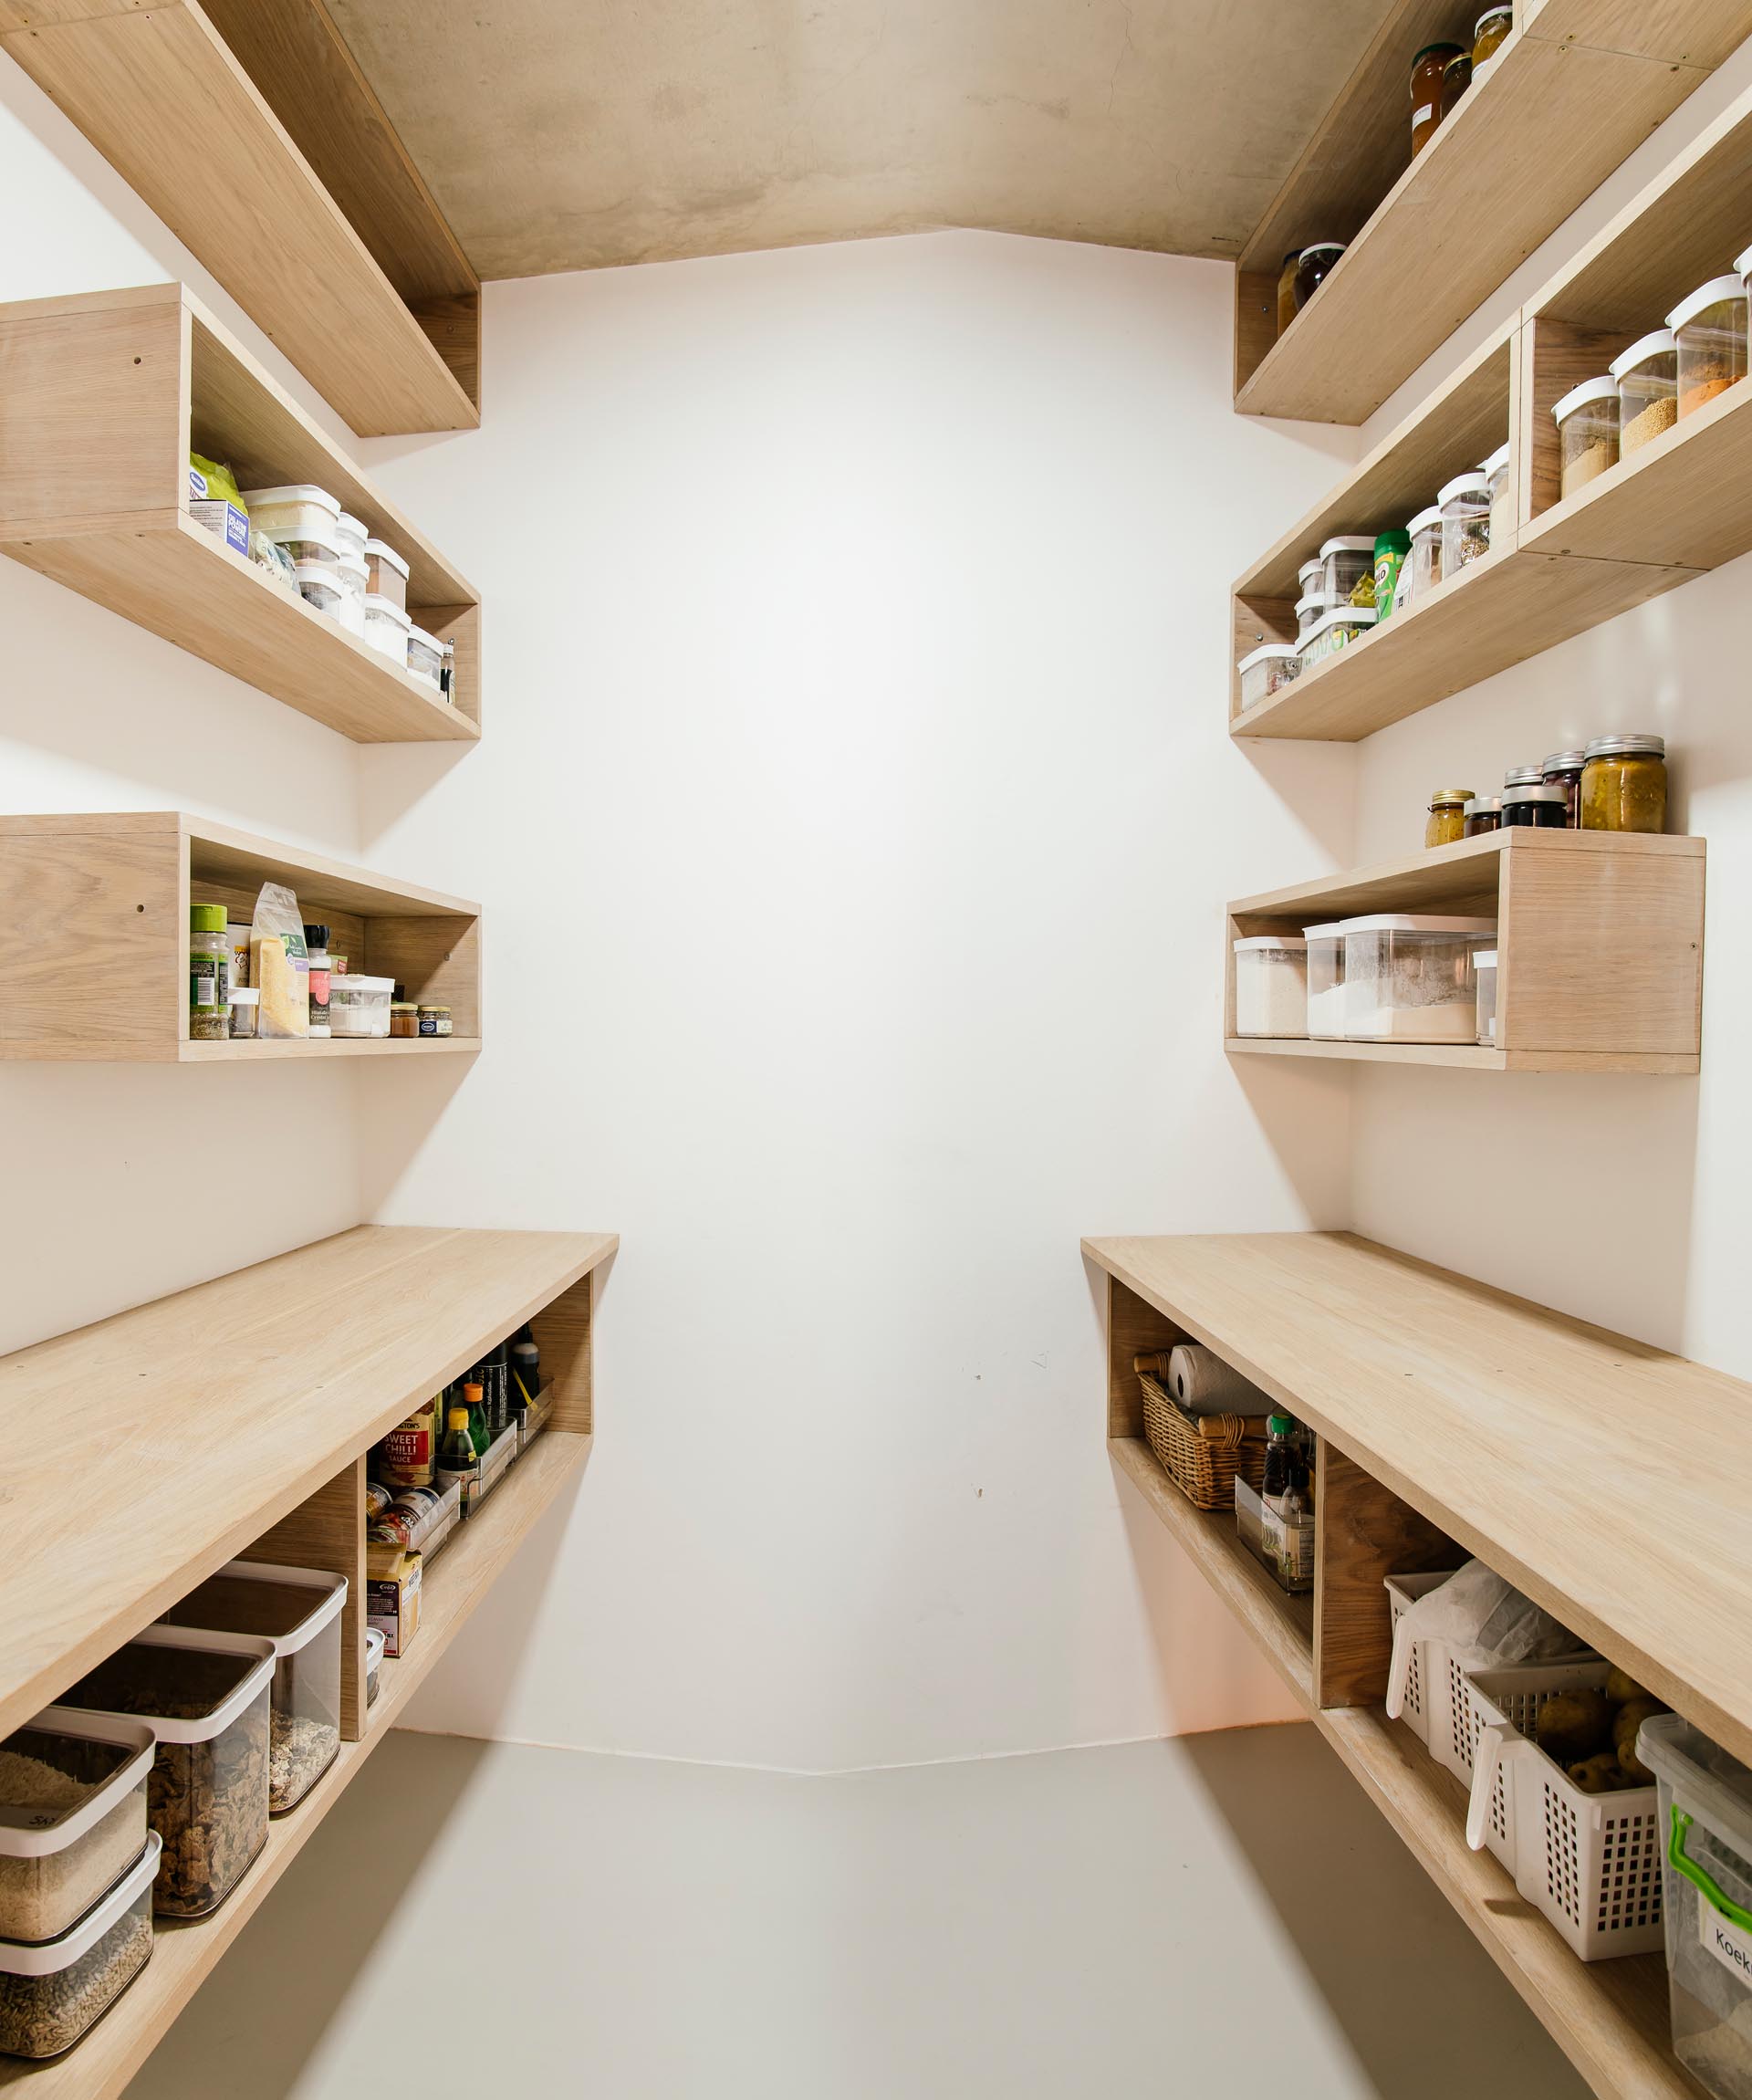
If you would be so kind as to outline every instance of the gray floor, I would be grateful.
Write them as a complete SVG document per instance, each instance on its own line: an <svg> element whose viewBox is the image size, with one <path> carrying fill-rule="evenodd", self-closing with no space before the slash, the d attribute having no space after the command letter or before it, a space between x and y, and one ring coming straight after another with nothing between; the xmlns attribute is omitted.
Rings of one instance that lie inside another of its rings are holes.
<svg viewBox="0 0 1752 2100"><path fill-rule="evenodd" d="M371 1760L129 2092L130 2100L456 2100L548 2092L619 2100L1058 2100L1150 2095L1317 2100L1583 2100L1585 2087L1311 1729L1299 1726L819 1781L395 1734Z"/></svg>

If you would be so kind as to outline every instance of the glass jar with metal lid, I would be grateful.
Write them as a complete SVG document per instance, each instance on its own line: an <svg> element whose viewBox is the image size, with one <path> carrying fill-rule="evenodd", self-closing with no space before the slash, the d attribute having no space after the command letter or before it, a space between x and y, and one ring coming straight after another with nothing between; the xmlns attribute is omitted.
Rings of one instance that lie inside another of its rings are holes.
<svg viewBox="0 0 1752 2100"><path fill-rule="evenodd" d="M1293 291L1296 310L1299 312L1308 303L1320 285L1335 267L1344 252L1345 243L1323 242L1311 245L1300 252Z"/></svg>
<svg viewBox="0 0 1752 2100"><path fill-rule="evenodd" d="M1299 263L1300 250L1293 250L1284 255L1277 285L1276 298L1276 318L1277 334L1281 337L1296 315L1295 283Z"/></svg>
<svg viewBox="0 0 1752 2100"><path fill-rule="evenodd" d="M1434 791L1431 798L1425 833L1425 849L1434 848L1459 841L1465 835L1464 810L1474 796L1471 788L1444 788Z"/></svg>
<svg viewBox="0 0 1752 2100"><path fill-rule="evenodd" d="M1544 785L1544 768L1542 764L1526 764L1510 768L1504 776L1504 791L1525 786Z"/></svg>
<svg viewBox="0 0 1752 2100"><path fill-rule="evenodd" d="M1410 76L1409 92L1412 108L1412 147L1413 158L1423 150L1440 124L1443 81L1449 60L1463 55L1462 46L1446 41L1425 47L1417 53Z"/></svg>
<svg viewBox="0 0 1752 2100"><path fill-rule="evenodd" d="M1665 830L1667 780L1663 737L1651 734L1620 733L1594 739L1586 747L1580 786L1580 829L1659 834Z"/></svg>
<svg viewBox="0 0 1752 2100"><path fill-rule="evenodd" d="M1439 119L1445 120L1458 103L1471 84L1473 70L1473 62L1470 51L1462 50L1449 59L1444 68L1439 105Z"/></svg>
<svg viewBox="0 0 1752 2100"><path fill-rule="evenodd" d="M1562 788L1528 785L1506 789L1501 798L1500 819L1502 829L1519 828L1563 829L1568 827L1568 799Z"/></svg>
<svg viewBox="0 0 1752 2100"><path fill-rule="evenodd" d="M1580 785L1586 752L1581 748L1556 752L1548 756L1543 762L1542 778L1544 786L1563 788L1568 800L1568 828L1580 828Z"/></svg>
<svg viewBox="0 0 1752 2100"><path fill-rule="evenodd" d="M1476 22L1472 58L1475 73L1491 58L1511 33L1513 26L1513 5L1497 5L1486 9Z"/></svg>
<svg viewBox="0 0 1752 2100"><path fill-rule="evenodd" d="M1464 836L1469 838L1496 831L1500 826L1500 798L1494 797L1470 799L1464 806Z"/></svg>

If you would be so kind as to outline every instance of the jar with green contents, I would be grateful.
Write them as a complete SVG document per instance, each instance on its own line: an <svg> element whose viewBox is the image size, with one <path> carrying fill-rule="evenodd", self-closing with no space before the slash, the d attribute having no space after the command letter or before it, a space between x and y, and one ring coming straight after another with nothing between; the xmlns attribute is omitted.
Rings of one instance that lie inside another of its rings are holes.
<svg viewBox="0 0 1752 2100"><path fill-rule="evenodd" d="M227 907L200 903L190 906L190 976L189 1040L214 1041L229 1040L228 968L230 955Z"/></svg>
<svg viewBox="0 0 1752 2100"><path fill-rule="evenodd" d="M1394 607L1399 576L1411 546L1410 534L1403 528L1388 528L1377 534L1374 550L1374 584L1373 601L1377 614L1377 625L1384 623L1392 615Z"/></svg>
<svg viewBox="0 0 1752 2100"><path fill-rule="evenodd" d="M1663 738L1655 735L1622 733L1593 739L1586 747L1580 784L1580 829L1588 830L1661 834L1665 829L1667 779Z"/></svg>

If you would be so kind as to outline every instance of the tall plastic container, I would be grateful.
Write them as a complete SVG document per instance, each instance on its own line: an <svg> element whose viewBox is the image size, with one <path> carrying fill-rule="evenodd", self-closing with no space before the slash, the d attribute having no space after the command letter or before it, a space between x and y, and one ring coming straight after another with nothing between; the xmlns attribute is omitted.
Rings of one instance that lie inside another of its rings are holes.
<svg viewBox="0 0 1752 2100"><path fill-rule="evenodd" d="M0 1939L33 1944L49 1941L68 1931L138 1859L147 1844L147 1778L154 1758L154 1734L142 1723L50 1707L0 1742L0 1751L45 1768L61 1780L49 1802L24 1789L0 1795Z"/></svg>

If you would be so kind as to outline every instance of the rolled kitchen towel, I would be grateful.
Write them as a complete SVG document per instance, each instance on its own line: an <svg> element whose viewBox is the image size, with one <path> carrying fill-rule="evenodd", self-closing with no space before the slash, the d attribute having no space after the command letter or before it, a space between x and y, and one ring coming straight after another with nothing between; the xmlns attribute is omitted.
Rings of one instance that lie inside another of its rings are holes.
<svg viewBox="0 0 1752 2100"><path fill-rule="evenodd" d="M1170 1353L1167 1388L1173 1398L1185 1412L1195 1416L1221 1414L1252 1416L1268 1414L1274 1405L1267 1395L1207 1348L1192 1344L1176 1346Z"/></svg>

